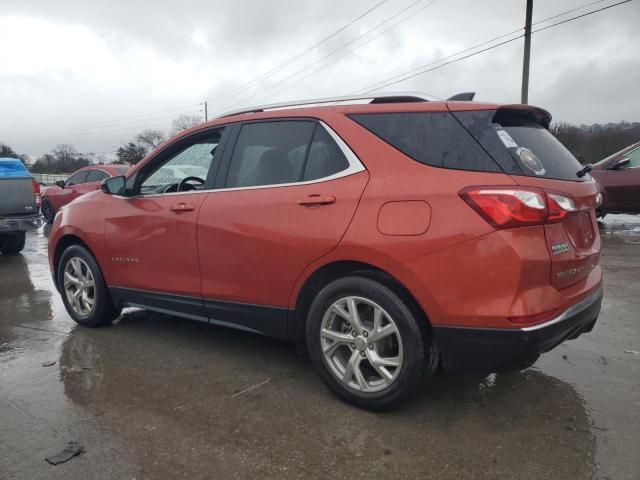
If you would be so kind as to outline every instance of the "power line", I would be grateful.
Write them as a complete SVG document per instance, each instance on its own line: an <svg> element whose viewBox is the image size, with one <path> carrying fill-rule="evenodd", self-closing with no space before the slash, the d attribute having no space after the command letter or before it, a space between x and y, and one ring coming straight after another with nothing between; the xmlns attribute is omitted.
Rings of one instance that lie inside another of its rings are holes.
<svg viewBox="0 0 640 480"><path fill-rule="evenodd" d="M522 34L510 39L477 51L464 56L441 64L432 68L425 70L420 70L436 63L440 63L443 59L413 69L409 71L381 81L357 91L367 90L362 93L370 93L379 90L388 86L403 82L414 77L425 74L451 64L474 56L515 41L524 36ZM614 4L585 13L532 31L532 34L593 14L630 2L632 0L624 0ZM478 48L476 46L446 57L449 58L456 56L464 52ZM383 82L388 82L370 90L371 86L379 84ZM399 77L404 77L397 80L389 82L387 81ZM483 44L491 43L491 40ZM495 38L502 38L507 35Z"/></svg>
<svg viewBox="0 0 640 480"><path fill-rule="evenodd" d="M418 4L423 2L425 0L416 0L406 7L377 25L361 34L340 47L301 69L300 69L268 87L260 92L251 95L245 98L241 101L237 102L218 111L219 114L223 110L227 110L248 100L257 96L264 94L265 91L270 90L280 85L299 74L304 72L313 66L332 56L336 53L346 48L377 29L391 21L412 8ZM414 15L425 8L437 2L439 0L434 0L421 9L408 16ZM349 51L349 53L356 50L361 47L364 43ZM386 30L378 34L378 36L391 28L391 27Z"/></svg>
<svg viewBox="0 0 640 480"><path fill-rule="evenodd" d="M268 71L250 81L219 96L217 101L227 100L234 97L240 92L245 91L245 89L270 77L295 62L306 54L312 51L344 31L352 25L387 2L389 0L382 0L369 9L328 36L319 41L292 57Z"/></svg>
<svg viewBox="0 0 640 480"><path fill-rule="evenodd" d="M498 40L505 38L518 33L522 31L522 28L520 28L501 35L473 46L441 58L437 60L410 70L401 74L398 74L388 78L369 85L354 92L352 94L368 93L368 91L376 91L374 90L367 90L379 84L401 77L405 75L439 63L462 54L469 52L486 45L493 43ZM571 13L608 0L598 0L593 2L592 2L537 21L533 23L534 26Z"/></svg>
<svg viewBox="0 0 640 480"><path fill-rule="evenodd" d="M359 45L352 49L351 49L344 54L323 65L318 68L311 71L310 73L287 85L283 88L271 93L268 98L272 97L283 91L296 85L320 71L337 62L357 50L363 47L388 31L419 13L439 0L433 0L433 1L414 12L385 29Z"/></svg>

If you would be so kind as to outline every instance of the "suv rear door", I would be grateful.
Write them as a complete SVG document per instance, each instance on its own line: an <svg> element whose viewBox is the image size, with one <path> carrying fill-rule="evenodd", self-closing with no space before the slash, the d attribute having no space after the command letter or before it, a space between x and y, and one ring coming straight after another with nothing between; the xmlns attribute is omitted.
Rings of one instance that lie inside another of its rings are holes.
<svg viewBox="0 0 640 480"><path fill-rule="evenodd" d="M531 107L512 107L502 107L497 110L465 111L453 112L456 117L519 185L544 189L548 192L566 195L573 199L576 211L568 215L558 223L544 225L545 235L551 262L551 284L560 290L585 278L598 263L600 251L600 241L595 213L598 188L588 174L580 177L576 174L583 167L575 158L547 129L550 116L544 111Z"/></svg>
<svg viewBox="0 0 640 480"><path fill-rule="evenodd" d="M304 119L245 122L234 127L233 148L227 148L217 184L220 188L209 193L203 204L198 221L198 246L202 276L202 292L207 312L212 321L233 323L249 329L285 337L286 311L294 282L306 266L333 249L338 243L349 225L368 179L368 174L356 157L335 132L322 122Z"/></svg>

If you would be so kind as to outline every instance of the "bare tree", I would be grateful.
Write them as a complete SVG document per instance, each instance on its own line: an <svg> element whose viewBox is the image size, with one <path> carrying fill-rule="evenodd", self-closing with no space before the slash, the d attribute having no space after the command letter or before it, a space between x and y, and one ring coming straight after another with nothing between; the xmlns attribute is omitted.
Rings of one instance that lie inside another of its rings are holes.
<svg viewBox="0 0 640 480"><path fill-rule="evenodd" d="M141 144L151 150L154 149L159 145L166 139L165 134L161 130L153 129L145 129L136 136L136 139L139 144Z"/></svg>
<svg viewBox="0 0 640 480"><path fill-rule="evenodd" d="M183 114L176 118L172 122L172 136L184 130L192 127L200 123L201 123L201 118L197 115L189 115Z"/></svg>

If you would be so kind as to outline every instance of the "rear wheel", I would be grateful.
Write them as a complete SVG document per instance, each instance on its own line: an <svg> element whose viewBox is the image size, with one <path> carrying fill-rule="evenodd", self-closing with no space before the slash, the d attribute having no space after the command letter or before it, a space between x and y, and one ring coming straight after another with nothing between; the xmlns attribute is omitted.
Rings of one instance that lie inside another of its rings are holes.
<svg viewBox="0 0 640 480"><path fill-rule="evenodd" d="M41 204L41 212L44 218L47 223L52 224L55 217L55 210L50 202L47 198L43 198Z"/></svg>
<svg viewBox="0 0 640 480"><path fill-rule="evenodd" d="M396 406L410 395L430 368L431 362L426 361L431 350L425 329L418 324L425 319L416 317L401 298L382 284L367 278L357 277L348 277L333 282L322 289L311 305L306 330L307 347L312 363L328 387L344 400L359 407L375 410L385 410Z"/></svg>
<svg viewBox="0 0 640 480"><path fill-rule="evenodd" d="M14 232L0 236L0 251L5 255L12 255L20 253L23 249L25 245L26 235L25 231L17 231L19 232Z"/></svg>
<svg viewBox="0 0 640 480"><path fill-rule="evenodd" d="M96 261L89 251L80 245L72 245L63 252L57 270L57 279L65 306L69 314L78 324L89 327L94 327L109 323L119 316L119 311L114 307L104 281L102 274Z"/></svg>

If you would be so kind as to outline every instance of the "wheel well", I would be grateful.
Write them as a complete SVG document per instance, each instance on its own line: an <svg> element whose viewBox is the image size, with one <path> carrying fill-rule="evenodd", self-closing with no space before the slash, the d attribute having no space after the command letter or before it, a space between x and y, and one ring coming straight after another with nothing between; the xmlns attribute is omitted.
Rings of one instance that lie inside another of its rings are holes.
<svg viewBox="0 0 640 480"><path fill-rule="evenodd" d="M73 245L80 245L85 248L95 257L90 249L85 242L84 242L78 237L74 235L69 234L60 238L55 248L53 265L54 279L54 283L59 290L57 283L57 272L60 259L64 251L69 247Z"/></svg>
<svg viewBox="0 0 640 480"><path fill-rule="evenodd" d="M407 306L417 318L424 320L422 324L426 332L430 330L430 323L427 315L415 298L403 284L382 269L366 263L354 261L339 261L321 267L308 278L301 289L296 302L295 317L291 334L296 340L304 340L306 322L309 309L313 300L322 288L333 281L348 276L359 276L375 280L389 288L405 302Z"/></svg>

